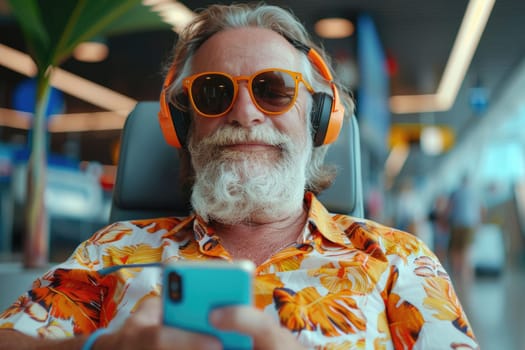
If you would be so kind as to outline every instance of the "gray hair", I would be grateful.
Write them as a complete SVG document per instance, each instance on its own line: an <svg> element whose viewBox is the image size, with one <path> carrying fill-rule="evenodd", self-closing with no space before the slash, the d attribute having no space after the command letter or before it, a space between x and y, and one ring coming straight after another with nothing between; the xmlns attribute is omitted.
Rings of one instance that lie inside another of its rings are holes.
<svg viewBox="0 0 525 350"><path fill-rule="evenodd" d="M231 5L212 5L198 13L196 17L181 33L176 44L171 64L166 68L176 71L176 75L168 91L170 102L182 110L187 110L187 106L181 104L176 97L182 93L182 79L191 74L192 59L199 47L208 39L215 34L227 29L250 27L258 27L272 30L290 40L294 40L316 50L328 64L329 60L324 51L314 43L304 27L294 15L285 9L273 5L257 4L235 4ZM318 193L330 186L335 176L335 167L323 164L328 145L314 147L306 172L307 181L306 189ZM332 94L329 84L313 66L305 54L303 54L303 73L305 77L316 91L321 91ZM345 108L347 115L352 115L354 107L350 94L341 93L340 97ZM308 111L312 109L311 100ZM338 86L339 91L343 90L342 86ZM309 130L313 129L309 124Z"/></svg>

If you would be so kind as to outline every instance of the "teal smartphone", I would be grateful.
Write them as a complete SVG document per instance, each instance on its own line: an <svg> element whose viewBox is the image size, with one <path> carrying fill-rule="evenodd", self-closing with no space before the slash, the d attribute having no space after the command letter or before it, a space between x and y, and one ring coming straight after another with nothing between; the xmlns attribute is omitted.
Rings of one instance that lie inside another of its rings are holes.
<svg viewBox="0 0 525 350"><path fill-rule="evenodd" d="M242 260L233 262L214 261L176 262L164 266L163 273L163 287L162 291L163 307L163 322L167 325L191 331L203 333L217 337L222 343L225 350L247 350L253 348L253 342L250 336L236 332L223 331L214 328L207 319L211 310L222 306L245 305L253 305L252 283L255 266L251 261Z"/></svg>

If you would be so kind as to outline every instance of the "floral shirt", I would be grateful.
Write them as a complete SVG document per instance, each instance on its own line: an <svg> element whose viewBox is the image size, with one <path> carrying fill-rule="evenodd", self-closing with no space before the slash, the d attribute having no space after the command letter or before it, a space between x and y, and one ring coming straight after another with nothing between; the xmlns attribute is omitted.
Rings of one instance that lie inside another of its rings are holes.
<svg viewBox="0 0 525 350"><path fill-rule="evenodd" d="M254 284L254 298L257 307L270 314L284 326L294 332L302 343L310 348L325 349L478 349L477 342L447 274L432 252L414 236L367 220L329 213L311 193L306 193L305 203L310 209L300 244L280 250L257 268ZM118 328L143 299L160 295L161 277L158 268L123 268L112 274L100 275L97 270L115 265L156 262L169 263L177 260L216 259L231 260L231 256L221 244L220 240L200 217L192 215L184 218L165 218L120 222L105 227L79 246L67 261L55 267L33 283L32 288L0 315L0 328L11 328L40 337L68 337L78 334L88 334L101 327Z"/></svg>

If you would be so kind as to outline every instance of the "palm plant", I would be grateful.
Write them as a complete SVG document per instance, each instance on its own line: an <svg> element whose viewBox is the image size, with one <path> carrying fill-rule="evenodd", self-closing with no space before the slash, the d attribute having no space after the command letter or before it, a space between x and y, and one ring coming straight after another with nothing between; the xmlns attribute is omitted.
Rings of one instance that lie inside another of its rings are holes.
<svg viewBox="0 0 525 350"><path fill-rule="evenodd" d="M79 43L111 30L116 30L114 24L119 22L122 28L130 23L121 20L126 14L140 6L140 0L9 0L10 6L23 32L27 48L37 67L37 82L36 103L30 145L31 151L28 165L27 186L26 233L24 239L24 252L23 263L26 268L42 267L48 264L48 250L49 232L48 215L45 207L44 196L46 181L47 155L47 129L45 115L50 94L50 80L54 69L67 59Z"/></svg>

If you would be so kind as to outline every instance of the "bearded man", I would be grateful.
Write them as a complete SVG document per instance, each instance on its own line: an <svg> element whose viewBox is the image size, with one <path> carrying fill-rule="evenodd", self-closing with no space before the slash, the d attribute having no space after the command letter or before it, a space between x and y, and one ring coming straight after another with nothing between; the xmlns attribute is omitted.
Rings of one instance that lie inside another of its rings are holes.
<svg viewBox="0 0 525 350"><path fill-rule="evenodd" d="M299 21L288 12L274 5L215 5L203 10L179 37L161 97L160 119L168 142L179 148L193 183L191 201L193 212L190 216L119 222L104 228L78 247L70 259L56 267L36 282L32 288L0 316L0 347L23 349L172 349L221 349L222 345L215 337L161 324L160 275L147 269L122 270L114 274L102 276L96 271L111 266L135 262L168 263L184 260L252 260L257 267L254 280L255 305L222 307L210 312L209 321L217 328L246 334L252 338L255 349L358 348L409 349L477 348L476 340L447 275L437 259L421 241L411 235L367 220L329 213L315 197L332 182L334 172L322 164L326 149L337 135L344 112L351 116L353 109L351 98L333 80L323 51L314 44Z"/></svg>

